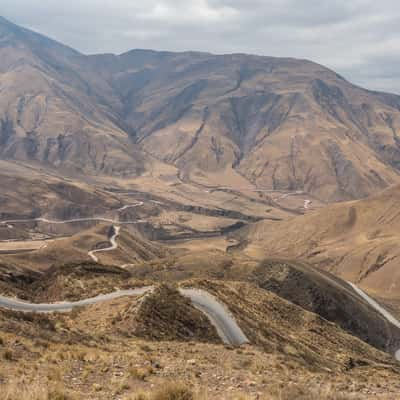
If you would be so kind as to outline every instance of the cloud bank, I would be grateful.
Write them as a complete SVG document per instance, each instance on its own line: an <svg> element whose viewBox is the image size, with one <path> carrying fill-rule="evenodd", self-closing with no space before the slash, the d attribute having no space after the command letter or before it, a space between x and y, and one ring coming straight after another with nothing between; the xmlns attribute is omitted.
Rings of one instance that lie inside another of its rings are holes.
<svg viewBox="0 0 400 400"><path fill-rule="evenodd" d="M3 16L18 24L40 32L86 53L120 53L135 48L147 48L172 51L195 50L219 53L230 53L237 52L311 59L333 69L353 82L371 89L400 93L400 2L393 0L382 0L378 2L371 0L150 0L143 1L131 0L71 0L64 2L49 0L2 0L1 12Z"/></svg>

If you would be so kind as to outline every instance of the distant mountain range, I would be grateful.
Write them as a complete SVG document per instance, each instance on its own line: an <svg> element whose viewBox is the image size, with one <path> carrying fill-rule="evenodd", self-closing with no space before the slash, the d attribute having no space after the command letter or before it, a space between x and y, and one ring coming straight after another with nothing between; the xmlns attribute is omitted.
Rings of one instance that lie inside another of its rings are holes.
<svg viewBox="0 0 400 400"><path fill-rule="evenodd" d="M41 35L20 27L0 17L0 158L38 162L66 173L102 174L120 176L135 176L145 173L156 162L172 164L179 168L181 180L225 185L224 178L227 174L241 182L245 179L261 188L280 190L304 191L325 202L361 198L400 181L400 96L369 91L353 85L332 71L309 61L284 58L261 57L241 54L221 55L194 52L178 53L135 50L119 55L107 54L87 56Z"/></svg>

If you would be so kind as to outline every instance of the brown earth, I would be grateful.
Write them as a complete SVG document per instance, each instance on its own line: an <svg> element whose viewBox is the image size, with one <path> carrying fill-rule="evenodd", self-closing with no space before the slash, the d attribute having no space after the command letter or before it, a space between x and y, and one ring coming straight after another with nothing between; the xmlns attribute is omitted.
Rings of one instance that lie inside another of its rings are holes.
<svg viewBox="0 0 400 400"><path fill-rule="evenodd" d="M382 297L398 299L398 290L400 275L398 267L400 239L399 235L400 223L399 213L400 201L400 186L395 186L370 198L363 200L332 205L305 215L274 223L263 221L244 229L241 235L244 244L246 253L256 258L273 257L289 258L308 261L343 278L354 282Z"/></svg>

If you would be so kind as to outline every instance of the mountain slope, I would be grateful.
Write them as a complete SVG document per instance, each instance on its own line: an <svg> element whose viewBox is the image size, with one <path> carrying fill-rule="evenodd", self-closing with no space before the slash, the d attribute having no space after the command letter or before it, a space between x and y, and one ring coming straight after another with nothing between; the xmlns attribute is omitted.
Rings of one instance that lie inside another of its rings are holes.
<svg viewBox="0 0 400 400"><path fill-rule="evenodd" d="M352 358L361 362L393 364L390 356L343 331L341 327L280 297L261 287L247 282L207 280L182 281L178 286L202 289L216 298L220 303L225 305L233 317L250 340L250 345L258 345L269 353L279 353L283 356L289 356L310 370L344 370ZM162 340L187 340L191 330L193 344L199 340L215 343L216 336L207 331L207 325L196 317L195 313L186 311L182 314L182 300L179 295L153 281L146 281L155 285L155 292L139 303L139 307L129 297L125 297L126 306L121 310L113 310L115 320L106 332L115 334L124 333L157 341ZM115 267L110 267L88 263L54 267L40 275L27 274L25 280L9 281L6 287L8 297L12 293L19 297L23 294L25 300L37 303L83 299L93 297L101 293L110 293L116 287L125 289L142 286L145 282L135 279L128 271ZM350 308L360 319L359 326L363 326L368 333L379 335L378 327L381 319L358 300L353 299ZM370 337L376 347L385 348L386 343L382 339L387 338L385 329L381 334L382 338ZM398 342L398 332L394 328L393 337L389 338L389 345ZM336 288L340 293L346 290L339 282ZM85 322L75 321L77 327L84 328ZM102 328L89 326L85 327L93 332ZM85 308L80 312L91 314L91 307ZM201 340L197 334L201 331L206 334ZM94 323L99 322L99 316L92 316ZM182 330L187 332L182 336Z"/></svg>
<svg viewBox="0 0 400 400"><path fill-rule="evenodd" d="M255 398L262 393L285 387L291 388L286 395L267 396L268 399L311 399L307 390L294 391L292 385L300 384L303 388L318 387L321 395L315 394L314 399L332 399L345 392L340 398L375 399L394 399L399 392L398 374L400 369L389 356L341 330L338 326L296 306L267 291L242 282L218 282L210 280L198 283L226 305L251 341L248 345L237 348L216 343L215 333L204 316L193 311L187 301L171 289L159 288L151 295L144 297L128 297L107 301L76 309L70 313L29 314L0 309L0 329L3 360L0 366L0 372L4 378L0 385L3 394L9 383L24 387L27 375L35 374L38 385L51 388L55 385L67 388L78 398L109 399L117 395L127 400L142 390L165 386L169 382L179 381L184 377L190 387L204 389L212 399L224 400L245 395ZM39 286L43 289L40 297L49 301L104 293L119 287L137 287L137 281L132 280L127 272L114 267L89 266L81 267L74 265L39 276L30 276L24 285L24 296L29 302L39 298L31 292ZM54 276L59 276L56 289L48 285ZM321 394L329 389L332 394L326 397ZM19 392L11 388L13 394Z"/></svg>
<svg viewBox="0 0 400 400"><path fill-rule="evenodd" d="M346 200L364 197L399 181L400 157L398 131L400 124L400 96L371 92L354 86L330 70L309 61L238 54L221 56L204 53L177 53L136 50L120 55L109 54L86 56L53 41L0 19L0 157L21 160L35 160L64 170L95 174L135 176L151 168L153 157L180 168L180 178L211 186L225 186L228 178L231 187L242 185L243 179L262 188L278 190L302 190L324 201Z"/></svg>
<svg viewBox="0 0 400 400"><path fill-rule="evenodd" d="M15 219L25 219L41 217L47 217L60 220L104 214L121 206L121 202L118 198L92 186L39 172L31 168L6 161L0 161L0 184L1 188L0 199L0 220Z"/></svg>
<svg viewBox="0 0 400 400"><path fill-rule="evenodd" d="M107 96L107 88L98 89L86 81L79 71L85 58L77 52L42 36L16 26L0 18L0 157L6 159L38 161L50 166L62 167L67 171L118 173L128 173L135 174L143 170L143 156L128 139L126 134L112 122L103 108L101 95Z"/></svg>
<svg viewBox="0 0 400 400"><path fill-rule="evenodd" d="M245 232L242 232L242 238L248 242L246 252L258 257L271 256L302 259L312 262L340 276L357 283L382 295L398 298L398 288L400 284L400 275L398 267L398 262L400 255L399 247L400 215L399 211L400 193L400 186L396 185L380 194L364 200L335 204L306 215L271 224L266 221L256 223Z"/></svg>
<svg viewBox="0 0 400 400"><path fill-rule="evenodd" d="M107 69L109 83L121 93L125 108L123 116L138 141L155 156L180 167L187 178L201 182L204 175L213 177L216 183L224 184L224 176L232 168L260 187L288 190L304 190L324 200L339 200L363 197L398 180L397 165L399 156L397 134L400 118L400 97L369 92L353 86L333 72L309 61L242 55L217 56L199 53L158 53L147 51L133 51L119 56L106 56L92 57L92 62Z"/></svg>

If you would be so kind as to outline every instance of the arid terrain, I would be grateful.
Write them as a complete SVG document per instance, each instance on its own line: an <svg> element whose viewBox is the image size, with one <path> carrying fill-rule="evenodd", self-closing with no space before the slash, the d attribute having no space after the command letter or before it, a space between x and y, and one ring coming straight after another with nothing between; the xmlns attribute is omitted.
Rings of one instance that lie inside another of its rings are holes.
<svg viewBox="0 0 400 400"><path fill-rule="evenodd" d="M399 150L400 96L369 91L351 84L336 73L311 61L240 54L224 55L190 52L180 53L134 50L120 55L106 54L88 56L0 17L0 400L57 400L96 399L146 400L351 400L394 400L400 398L400 273L398 269L400 234L400 154Z"/></svg>
<svg viewBox="0 0 400 400"><path fill-rule="evenodd" d="M373 292L383 297L394 298L399 298L398 288L400 275L398 270L399 212L400 186L395 186L365 200L335 204L303 216L288 219L271 225L266 221L256 223L238 235L247 243L245 252L257 258L264 258L265 256L293 258L310 262L343 278L352 281Z"/></svg>
<svg viewBox="0 0 400 400"><path fill-rule="evenodd" d="M111 300L79 309L67 314L23 314L6 310L1 312L3 355L1 378L9 382L10 376L19 377L16 381L29 383L29 376L55 390L61 385L71 394L107 399L113 396L125 398L130 392L140 390L149 391L165 380L181 380L197 391L205 390L211 398L233 398L244 393L252 398L259 393L285 392L288 380L293 387L303 388L307 384L316 391L320 390L328 376L334 391L362 395L366 398L393 398L398 391L398 367L391 357L343 331L339 326L301 308L254 284L243 281L198 278L173 281L167 286L161 286L149 296ZM18 296L37 303L79 299L94 296L101 292L159 282L148 279L140 281L131 273L118 268L88 264L65 266L37 276L29 275L17 285L7 281L7 290ZM252 343L237 348L222 345L214 327L173 288L177 287L197 287L208 291L226 304ZM24 363L23 375L15 371ZM361 312L363 304L353 306ZM371 315L370 325L377 316Z"/></svg>
<svg viewBox="0 0 400 400"><path fill-rule="evenodd" d="M400 122L400 96L368 91L352 85L332 71L309 61L242 55L215 55L195 52L175 53L135 50L119 55L98 55L86 56L68 47L1 19L0 24L0 158L24 161L35 161L71 174L107 175L117 177L140 176L157 168L166 176L177 169L179 179L205 187L252 188L268 190L303 191L322 201L333 201L365 197L398 181L398 131Z"/></svg>

